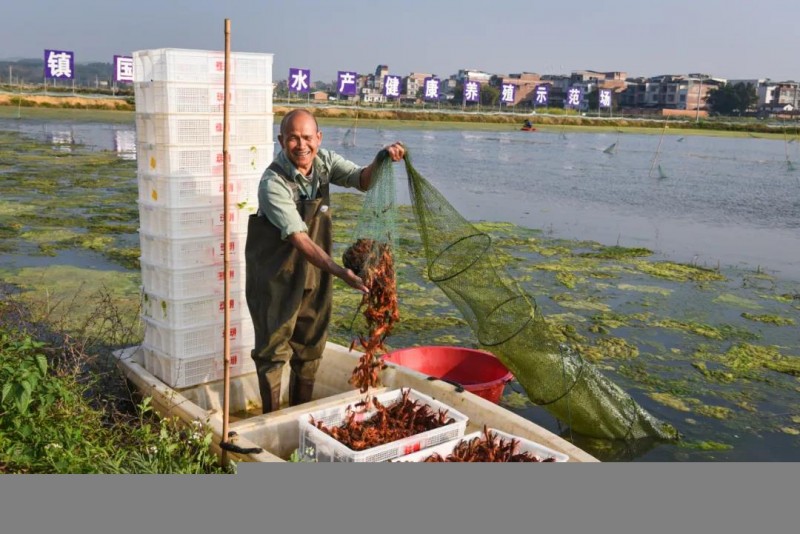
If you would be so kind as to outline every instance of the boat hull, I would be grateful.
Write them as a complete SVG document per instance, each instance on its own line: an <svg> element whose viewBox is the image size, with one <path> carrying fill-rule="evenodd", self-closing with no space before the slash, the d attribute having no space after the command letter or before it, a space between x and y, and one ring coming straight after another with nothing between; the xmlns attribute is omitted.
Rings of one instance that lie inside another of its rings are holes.
<svg viewBox="0 0 800 534"><path fill-rule="evenodd" d="M236 462L285 462L299 446L299 417L304 414L361 400L366 395L352 388L348 381L353 369L357 366L360 353L350 351L343 346L328 342L319 370L311 402L288 408L288 393L284 387L281 410L261 415L257 378L254 372L229 379L229 432L236 432L229 441L239 452L227 451L229 459ZM571 462L594 462L598 460L554 433L488 400L449 383L429 379L426 375L410 369L390 364L380 375L384 387L370 390L373 394L400 388L411 388L444 403L469 417L466 433L482 430L484 425L533 441L568 455ZM143 367L141 347L132 347L116 352L119 367L142 395L152 398L152 407L161 417L177 417L188 424L198 420L213 432L212 448L217 455L223 454L219 444L222 436L224 382L220 380L182 389L171 388ZM283 370L288 384L289 365Z"/></svg>

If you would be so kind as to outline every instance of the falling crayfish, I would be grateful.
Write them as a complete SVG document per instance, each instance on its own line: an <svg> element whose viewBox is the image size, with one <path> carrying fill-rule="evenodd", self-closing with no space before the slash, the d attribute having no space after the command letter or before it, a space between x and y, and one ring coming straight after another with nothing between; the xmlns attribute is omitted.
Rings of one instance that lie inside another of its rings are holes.
<svg viewBox="0 0 800 534"><path fill-rule="evenodd" d="M359 343L364 352L350 379L350 383L363 393L372 387L378 387L380 383L379 372L387 366L379 357L379 352L386 353L384 341L399 318L393 257L390 246L370 239L359 239L346 250L343 256L343 264L362 278L369 292L363 296L360 306L366 305L363 315L366 319L369 332L368 338L360 335L352 340L350 351Z"/></svg>

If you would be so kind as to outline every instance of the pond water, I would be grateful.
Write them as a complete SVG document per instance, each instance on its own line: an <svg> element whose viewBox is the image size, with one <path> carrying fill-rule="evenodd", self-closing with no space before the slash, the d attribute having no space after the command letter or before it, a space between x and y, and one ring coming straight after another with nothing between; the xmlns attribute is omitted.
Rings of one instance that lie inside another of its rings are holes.
<svg viewBox="0 0 800 534"><path fill-rule="evenodd" d="M548 237L597 241L601 244L649 248L661 259L729 270L735 274L713 291L631 275L616 288L593 281L580 296L588 301L603 293L604 303L619 313L657 312L657 319L680 319L731 328L737 340L753 341L742 333L748 322L740 316L742 311L793 317L793 326L758 325L749 329L763 336L759 344L777 347L796 359L800 354L797 325L800 320L798 303L763 299L764 295L800 295L800 170L792 171L787 159L800 169L800 143L754 138L554 132L489 131L358 128L354 139L350 128L323 125L323 145L359 163L369 162L380 148L398 139L409 147L414 166L467 220L504 222L544 232ZM653 328L643 320L614 328L612 333L640 348L637 364L605 363L604 370L650 412L675 424L695 444L706 444L710 449L667 446L642 441L618 447L577 440L577 444L604 460L664 461L679 460L749 461L800 459L800 384L796 375L781 373L766 377L749 373L731 383L724 380L697 385L698 369L708 376L724 376L718 359L694 360L693 352L724 353L732 345L690 336L687 331ZM112 152L125 161L136 157L134 124L17 120L0 120L0 130L18 131L52 144L55 150L68 151L79 145ZM0 256L0 266L22 267L58 262L112 271L120 267L98 255L68 250L53 258ZM559 434L562 426L541 408L522 404L513 410ZM651 382L655 390L697 401L689 414L680 403L666 406L645 394ZM546 315L574 312L573 322L594 313L543 298L538 301ZM538 296L557 294L552 287L526 282L525 288ZM408 190L401 178L398 185L398 202L408 204ZM736 411L725 420L715 420L720 408ZM519 253L534 264L538 254L528 251ZM408 343L411 334L399 334L397 343ZM749 276L770 273L770 281ZM517 268L520 279L532 272ZM645 296L639 300L629 296L637 291ZM720 444L732 445L733 449L714 449ZM465 339L463 332L452 331L458 339ZM505 395L515 393L512 383ZM406 177L398 165L398 178Z"/></svg>

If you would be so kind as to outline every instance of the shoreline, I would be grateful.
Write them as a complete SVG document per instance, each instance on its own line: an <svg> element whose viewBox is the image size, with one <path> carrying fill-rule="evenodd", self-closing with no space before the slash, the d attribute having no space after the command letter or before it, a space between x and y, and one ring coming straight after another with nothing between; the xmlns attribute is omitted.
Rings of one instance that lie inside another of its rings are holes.
<svg viewBox="0 0 800 534"><path fill-rule="evenodd" d="M752 138L784 140L787 136L783 129L769 132L769 126L757 123L751 124L717 123L703 120L700 127L694 127L687 121L629 118L607 118L503 112L470 112L419 110L404 108L390 109L337 106L312 106L315 114L322 124L351 126L358 123L380 127L388 125L400 129L465 130L498 131L518 130L524 119L530 119L539 131L602 132L620 132L636 134ZM71 96L54 96L32 95L23 96L23 105L18 105L14 100L18 95L0 93L0 119L30 119L111 122L134 122L134 106L120 98L91 98ZM278 118L294 107L310 107L306 104L293 105L275 104L272 112ZM793 132L792 138L798 137L798 132Z"/></svg>

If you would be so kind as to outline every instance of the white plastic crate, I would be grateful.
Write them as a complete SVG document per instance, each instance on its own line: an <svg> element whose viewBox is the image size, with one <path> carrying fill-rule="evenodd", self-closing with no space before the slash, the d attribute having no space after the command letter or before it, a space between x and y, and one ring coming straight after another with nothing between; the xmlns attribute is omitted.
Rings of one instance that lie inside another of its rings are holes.
<svg viewBox="0 0 800 534"><path fill-rule="evenodd" d="M216 205L222 205L224 193L223 177L194 177L190 176L176 177L168 177L143 173L139 173L138 178L139 201L148 203L155 206L175 208L192 208ZM255 172L250 174L232 177L228 176L228 196L229 202L238 203L245 202L249 204L257 205L258 188L261 176L261 172Z"/></svg>
<svg viewBox="0 0 800 534"><path fill-rule="evenodd" d="M209 324L221 324L220 321L224 320L225 306L224 294L189 298L171 298L144 291L142 299L142 308L141 315L167 325L171 328L181 328ZM229 320L233 322L239 322L251 320L244 291L230 292L228 300Z"/></svg>
<svg viewBox="0 0 800 534"><path fill-rule="evenodd" d="M170 269L140 261L143 287L145 291L177 299L212 296L224 294L224 265L221 263L217 265L184 269ZM245 291L246 266L244 262L229 263L228 276L229 290L231 294Z"/></svg>
<svg viewBox="0 0 800 534"><path fill-rule="evenodd" d="M570 459L568 455L561 453L533 441L495 429L489 428L488 430L500 438L507 442L515 438L519 443L515 453L532 453L542 459L553 457L556 462L566 462ZM446 458L455 448L462 441L469 441L475 438L484 438L484 432L480 431L464 435L456 439L394 459L393 462L422 462L431 455L438 453L442 458Z"/></svg>
<svg viewBox="0 0 800 534"><path fill-rule="evenodd" d="M165 207L144 202L139 202L139 215L140 231L150 235L172 238L178 238L220 236L224 235L225 212L223 206L179 208ZM227 215L230 234L247 234L249 215L256 213L258 207L256 202L246 201L240 203L229 205Z"/></svg>
<svg viewBox="0 0 800 534"><path fill-rule="evenodd" d="M209 83L224 83L225 57L223 51L216 51L170 48L133 51L134 71L134 82L153 81L183 81ZM229 56L229 71L231 83L272 84L273 54L265 53L231 52Z"/></svg>
<svg viewBox="0 0 800 534"><path fill-rule="evenodd" d="M219 114L221 118L224 112L225 96L223 83L215 84L172 82L160 82L150 82L134 83L134 98L136 114ZM229 114L238 115L271 115L273 111L273 90L271 85L234 85L229 88Z"/></svg>
<svg viewBox="0 0 800 534"><path fill-rule="evenodd" d="M381 462L460 437L464 434L468 419L464 414L424 394L411 389L409 393L409 400L429 405L433 413L447 409L447 416L454 419L453 423L396 441L361 451L354 451L310 423L311 417L329 427L341 425L345 419L348 406L353 406L351 401L338 406L303 415L298 418L299 426L299 449L305 458L321 462ZM387 406L401 399L404 390L398 389L374 396L382 404ZM376 414L375 409L358 416L367 420Z"/></svg>
<svg viewBox="0 0 800 534"><path fill-rule="evenodd" d="M221 266L224 262L224 236L215 236L174 239L140 232L139 236L140 240L141 260L155 266L173 269L179 269L206 266ZM231 233L228 245L229 263L234 264L240 264L245 262L244 250L246 242L246 234L235 234Z"/></svg>
<svg viewBox="0 0 800 534"><path fill-rule="evenodd" d="M185 176L223 176L223 165L224 161L221 143L218 147L205 146L188 147L139 143L137 147L137 169L140 174L145 173L174 177ZM241 145L229 147L228 175L250 175L263 172L270 163L273 155L273 144L269 143L264 145Z"/></svg>
<svg viewBox="0 0 800 534"><path fill-rule="evenodd" d="M222 146L224 129L223 113L205 114L153 114L137 113L135 118L137 141L143 143L174 145L217 145ZM229 140L230 145L264 145L273 143L273 129L274 123L272 114L260 115L230 115L228 124Z"/></svg>
<svg viewBox="0 0 800 534"><path fill-rule="evenodd" d="M181 388L218 380L224 378L223 352L189 358L181 359L170 358L154 348L143 345L144 365L145 369L163 381L171 387ZM250 354L251 347L231 347L229 351L229 371L231 377L237 376L251 372L255 372L255 363Z"/></svg>
<svg viewBox="0 0 800 534"><path fill-rule="evenodd" d="M216 324L209 324L198 326L179 328L171 328L165 324L146 317L142 317L145 324L144 335L144 344L161 352L170 358L183 359L202 356L207 354L220 352L224 349L223 330L223 319ZM252 322L249 318L238 321L230 321L229 338L230 346L254 346L254 328Z"/></svg>

